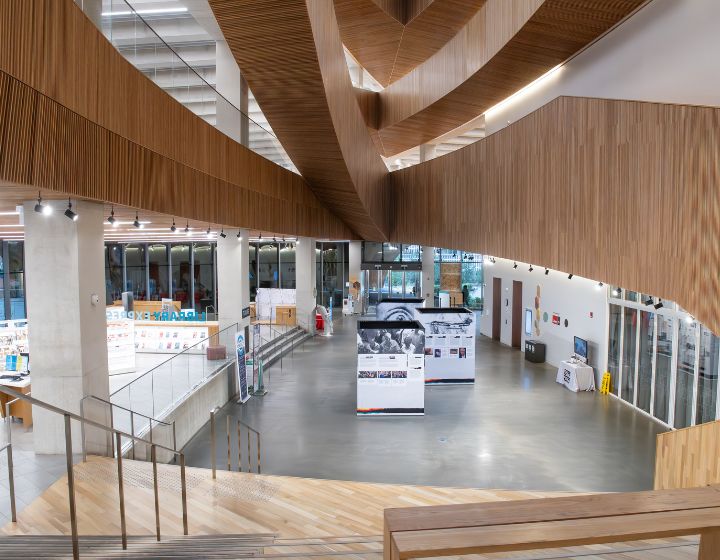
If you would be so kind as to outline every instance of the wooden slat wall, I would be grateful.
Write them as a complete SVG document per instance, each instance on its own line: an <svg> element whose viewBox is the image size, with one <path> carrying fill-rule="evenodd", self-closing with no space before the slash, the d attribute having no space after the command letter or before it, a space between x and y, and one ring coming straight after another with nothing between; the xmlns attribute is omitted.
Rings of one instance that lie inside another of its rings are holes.
<svg viewBox="0 0 720 560"><path fill-rule="evenodd" d="M435 55L380 93L380 134L387 157L427 142L468 122L573 55L643 4L646 0L622 0L611 2L576 0L488 0L462 29Z"/></svg>
<svg viewBox="0 0 720 560"><path fill-rule="evenodd" d="M386 169L371 138L357 103L347 68L331 0L209 0L210 5L231 50L271 126L295 164L321 201L361 237L378 240L387 238L390 211Z"/></svg>
<svg viewBox="0 0 720 560"><path fill-rule="evenodd" d="M657 439L655 477L655 489L663 490L670 489L700 487L715 484L720 484L720 421L715 421L684 429L658 434Z"/></svg>
<svg viewBox="0 0 720 560"><path fill-rule="evenodd" d="M320 237L346 238L353 235L339 219L330 214L305 183L303 179L243 147L188 111L128 63L89 21L72 0L3 0L0 4L0 69L3 85L2 128L1 180L53 189L61 192L223 224L289 232ZM13 144L6 139L12 133Z"/></svg>
<svg viewBox="0 0 720 560"><path fill-rule="evenodd" d="M397 203L392 240L473 251L548 267L676 301L716 333L720 333L720 303L719 294L720 235L720 169L717 156L720 151L720 109L626 101L561 97L495 134L448 155L391 173Z"/></svg>

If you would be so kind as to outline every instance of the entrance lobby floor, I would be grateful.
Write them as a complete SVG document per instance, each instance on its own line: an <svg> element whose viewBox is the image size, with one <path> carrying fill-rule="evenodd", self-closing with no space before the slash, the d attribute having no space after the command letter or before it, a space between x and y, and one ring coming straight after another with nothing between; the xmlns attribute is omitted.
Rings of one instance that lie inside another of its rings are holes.
<svg viewBox="0 0 720 560"><path fill-rule="evenodd" d="M225 414L239 418L262 433L263 473L328 479L424 485L551 491L632 491L652 488L656 435L667 429L612 397L591 393L573 393L555 383L555 367L525 361L522 353L478 335L476 350L476 385L426 387L425 417L356 417L356 393L356 318L337 318L333 337L315 337L284 358L282 371L279 363L269 369L268 395L251 398L245 405L229 404L218 419L217 465L226 464ZM185 448L188 465L210 467L210 436L207 424Z"/></svg>

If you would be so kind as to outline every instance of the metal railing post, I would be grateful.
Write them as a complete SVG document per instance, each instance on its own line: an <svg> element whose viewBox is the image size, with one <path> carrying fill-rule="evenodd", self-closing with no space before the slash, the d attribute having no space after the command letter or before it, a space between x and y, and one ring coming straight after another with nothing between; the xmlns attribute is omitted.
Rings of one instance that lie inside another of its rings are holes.
<svg viewBox="0 0 720 560"><path fill-rule="evenodd" d="M130 411L130 427L131 429L130 434L134 437L131 440L132 459L135 460L136 456L135 455L135 442L134 438L135 434L134 423L134 415L133 411ZM121 447L118 445L117 450L118 455L122 454L121 453Z"/></svg>
<svg viewBox="0 0 720 560"><path fill-rule="evenodd" d="M210 423L211 445L211 455L212 477L214 479L216 479L216 442L215 413L214 409L210 411ZM173 427L174 429L174 422Z"/></svg>
<svg viewBox="0 0 720 560"><path fill-rule="evenodd" d="M251 452L251 433L249 429L247 429L247 436L248 458L248 473L252 472L251 457L252 457Z"/></svg>
<svg viewBox="0 0 720 560"><path fill-rule="evenodd" d="M154 501L155 509L156 533L156 538L158 542L161 540L160 525L159 495L157 468L157 458L156 447L153 443L151 446L151 457L153 468Z"/></svg>
<svg viewBox="0 0 720 560"><path fill-rule="evenodd" d="M125 516L124 491L122 461L121 440L121 435L116 432L117 462L117 468L120 514L122 547L125 551L127 547L126 521Z"/></svg>
<svg viewBox="0 0 720 560"><path fill-rule="evenodd" d="M237 434L238 450L238 472L242 472L242 456L241 433L241 425L239 420L236 425Z"/></svg>
<svg viewBox="0 0 720 560"><path fill-rule="evenodd" d="M79 541L77 523L73 463L71 425L71 418L69 414L64 413L65 435L66 459L68 483L68 490L70 517L72 546L74 560L79 560Z"/></svg>
<svg viewBox="0 0 720 560"><path fill-rule="evenodd" d="M176 424L174 420L173 419L172 426L173 448L175 450L177 450L176 428ZM175 460L175 457L173 457L173 460Z"/></svg>
<svg viewBox="0 0 720 560"><path fill-rule="evenodd" d="M187 501L186 475L185 468L185 457L182 452L180 455L181 481L182 504L183 526L184 535L188 535L188 524Z"/></svg>
<svg viewBox="0 0 720 560"><path fill-rule="evenodd" d="M113 459L115 453L114 449L112 433L114 429L113 404L107 401L110 405L110 426L111 432L108 433L108 437L111 456Z"/></svg>
<svg viewBox="0 0 720 560"><path fill-rule="evenodd" d="M11 509L11 519L13 523L17 522L16 500L15 496L14 477L14 472L12 450L12 444L8 443L6 448L8 469L8 480L9 494Z"/></svg>
<svg viewBox="0 0 720 560"><path fill-rule="evenodd" d="M261 437L259 432L256 433L257 443L257 458L258 474L261 474Z"/></svg>
<svg viewBox="0 0 720 560"><path fill-rule="evenodd" d="M231 424L230 417L229 414L226 418L227 438L227 470L231 472Z"/></svg>
<svg viewBox="0 0 720 560"><path fill-rule="evenodd" d="M87 462L86 440L85 427L84 418L85 420L84 409L84 397L80 402L80 416L84 420L80 422L81 432L81 438L82 458L83 462Z"/></svg>

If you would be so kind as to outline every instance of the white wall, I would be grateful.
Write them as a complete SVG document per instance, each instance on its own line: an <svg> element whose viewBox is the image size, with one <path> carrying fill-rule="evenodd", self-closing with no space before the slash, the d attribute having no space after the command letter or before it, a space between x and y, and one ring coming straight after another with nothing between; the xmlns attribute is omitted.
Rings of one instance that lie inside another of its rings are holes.
<svg viewBox="0 0 720 560"><path fill-rule="evenodd" d="M518 268L513 270L513 261L498 258L496 264L490 266L486 261L484 270L485 284L485 310L480 321L480 331L484 336L492 337L493 277L500 277L502 282L501 343L511 346L513 291L513 280L523 281L522 321L524 322L525 309L532 309L534 318L536 289L540 285L540 336L533 334L527 338L546 343L546 361L555 367L573 354L573 337L578 336L587 340L589 344L590 364L595 368L596 378L604 371L607 351L606 337L607 303L606 289L597 289L598 282L575 276L570 280L567 273L551 270L547 277L543 267L535 266L532 273L528 271L529 264L518 263ZM552 324L552 313L560 314L561 325ZM523 323L521 347L524 351L525 331ZM544 322L541 315L548 312L548 321ZM563 326L566 318L569 326Z"/></svg>
<svg viewBox="0 0 720 560"><path fill-rule="evenodd" d="M720 75L716 59L720 51L720 34L717 29L720 18L720 2L716 0L653 0L628 20L579 55L541 84L499 110L486 115L486 129L489 134L524 116L561 95L717 106L720 105Z"/></svg>

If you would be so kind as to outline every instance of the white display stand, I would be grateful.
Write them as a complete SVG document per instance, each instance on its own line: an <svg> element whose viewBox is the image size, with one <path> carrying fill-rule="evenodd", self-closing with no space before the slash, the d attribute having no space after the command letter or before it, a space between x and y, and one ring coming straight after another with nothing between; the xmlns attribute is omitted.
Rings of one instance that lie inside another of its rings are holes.
<svg viewBox="0 0 720 560"><path fill-rule="evenodd" d="M256 319L266 321L275 322L275 308L279 305L296 305L296 289L259 288L257 291L255 300L256 310Z"/></svg>
<svg viewBox="0 0 720 560"><path fill-rule="evenodd" d="M424 303L424 299L420 298L388 298L378 302L376 309L376 320L381 321L411 321L415 320L415 309L422 307Z"/></svg>
<svg viewBox="0 0 720 560"><path fill-rule="evenodd" d="M108 366L110 375L134 372L136 369L134 327L134 320L126 318L107 319L107 334ZM122 315L123 307L119 306L107 308L111 312L117 312L118 318ZM117 315L114 313L108 313L108 317Z"/></svg>
<svg viewBox="0 0 720 560"><path fill-rule="evenodd" d="M6 356L29 352L27 320L23 319L20 320L12 320L0 321L0 371L5 371Z"/></svg>
<svg viewBox="0 0 720 560"><path fill-rule="evenodd" d="M430 384L471 384L475 382L475 313L467 308L447 307L437 308L419 308L415 310L416 319L421 323L425 331L425 383Z"/></svg>
<svg viewBox="0 0 720 560"><path fill-rule="evenodd" d="M595 391L595 380L593 368L581 362L573 361L561 361L556 378L557 383L562 384L570 390L575 392L584 391Z"/></svg>
<svg viewBox="0 0 720 560"><path fill-rule="evenodd" d="M424 415L424 333L421 325L415 321L359 321L357 338L358 354L357 381L357 401L356 412L358 416Z"/></svg>
<svg viewBox="0 0 720 560"><path fill-rule="evenodd" d="M204 322L185 322L181 323L175 322L153 321L151 322L138 322L135 329L135 351L142 353L171 353L175 354L192 348L191 352L203 353L208 348L209 328Z"/></svg>

